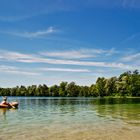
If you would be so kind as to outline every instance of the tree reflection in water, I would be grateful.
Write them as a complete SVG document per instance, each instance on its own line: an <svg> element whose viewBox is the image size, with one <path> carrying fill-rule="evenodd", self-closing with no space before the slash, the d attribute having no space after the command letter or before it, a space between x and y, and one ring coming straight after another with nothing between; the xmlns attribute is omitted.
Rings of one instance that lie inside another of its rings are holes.
<svg viewBox="0 0 140 140"><path fill-rule="evenodd" d="M6 113L7 109L5 108L0 108L0 118L3 117L4 117L5 120L6 118Z"/></svg>
<svg viewBox="0 0 140 140"><path fill-rule="evenodd" d="M140 123L140 117L138 111L139 113L140 104L137 103L139 103L138 99L100 99L102 100L97 100L96 102L97 106L94 108L97 112L99 116L104 117L111 117L113 119L119 119L129 124L135 125L139 125ZM136 104L133 104L134 103Z"/></svg>

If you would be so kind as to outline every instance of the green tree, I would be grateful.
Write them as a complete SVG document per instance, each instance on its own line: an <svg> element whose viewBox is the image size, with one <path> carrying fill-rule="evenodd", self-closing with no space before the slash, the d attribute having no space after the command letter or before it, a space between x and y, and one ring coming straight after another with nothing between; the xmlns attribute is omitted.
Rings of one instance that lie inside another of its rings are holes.
<svg viewBox="0 0 140 140"><path fill-rule="evenodd" d="M65 97L63 96L73 97L82 96L87 97L91 96L95 97L100 96L117 96L115 95L124 96L140 96L140 75L138 71L139 70L132 71L134 72L128 71L123 73L117 78L118 77L113 77L106 79L104 77L100 78L100 77L97 79L96 84L92 84L91 86L80 86L75 84L75 82L68 83L66 82L61 82L59 86L55 85L49 87L46 85L45 84L37 86L35 85L30 86L26 87L22 85L19 88L19 86L11 88L0 88L0 95L3 96L55 96L60 96Z"/></svg>
<svg viewBox="0 0 140 140"><path fill-rule="evenodd" d="M65 82L61 82L59 88L59 96L63 97L67 96L67 89L66 91L67 85L69 83Z"/></svg>
<svg viewBox="0 0 140 140"><path fill-rule="evenodd" d="M76 84L74 83L76 82L72 82L68 84L67 87L67 96L72 97L77 97L79 93L79 90Z"/></svg>
<svg viewBox="0 0 140 140"><path fill-rule="evenodd" d="M18 90L18 87L15 89L17 94L18 91L20 91L20 96L26 96L27 94L27 90L25 86L21 85L21 86Z"/></svg>
<svg viewBox="0 0 140 140"><path fill-rule="evenodd" d="M131 95L134 96L140 96L140 75L138 71L139 70L135 70L131 76Z"/></svg>
<svg viewBox="0 0 140 140"><path fill-rule="evenodd" d="M105 88L106 80L103 76L102 78L99 77L96 82L96 84L98 96L101 96L102 97L106 95Z"/></svg>
<svg viewBox="0 0 140 140"><path fill-rule="evenodd" d="M49 89L50 93L50 95L54 97L58 97L59 95L59 87L57 85L53 85L55 86L51 86Z"/></svg>
<svg viewBox="0 0 140 140"><path fill-rule="evenodd" d="M116 84L117 78L115 77L111 77L113 78L106 79L105 88L106 96L111 96L112 94L117 92L117 89Z"/></svg>
<svg viewBox="0 0 140 140"><path fill-rule="evenodd" d="M37 86L35 85L31 85L33 86L28 86L27 88L28 92L28 96L37 96Z"/></svg>
<svg viewBox="0 0 140 140"><path fill-rule="evenodd" d="M91 85L89 90L91 90L89 92L90 96L95 97L99 96L97 86L96 84L93 84Z"/></svg>
<svg viewBox="0 0 140 140"><path fill-rule="evenodd" d="M86 97L90 96L89 91L89 87L87 86L82 86L80 87L79 85L79 95L77 96L83 97L81 96Z"/></svg>

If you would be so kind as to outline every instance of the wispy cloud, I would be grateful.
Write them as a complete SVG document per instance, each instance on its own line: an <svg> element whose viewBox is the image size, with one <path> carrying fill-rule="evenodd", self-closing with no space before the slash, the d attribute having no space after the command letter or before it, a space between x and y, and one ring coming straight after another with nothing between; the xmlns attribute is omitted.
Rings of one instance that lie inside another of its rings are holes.
<svg viewBox="0 0 140 140"><path fill-rule="evenodd" d="M57 30L53 27L52 26L48 27L46 30L42 30L34 32L18 32L12 31L14 32L7 31L9 32L5 31L0 31L0 33L6 34L14 36L22 37L27 38L35 38L47 35L57 32L59 30Z"/></svg>
<svg viewBox="0 0 140 140"><path fill-rule="evenodd" d="M122 7L127 8L128 7L132 8L136 8L138 6L139 2L138 0L122 0L121 5L122 3Z"/></svg>
<svg viewBox="0 0 140 140"><path fill-rule="evenodd" d="M87 58L91 58L96 57L100 55L107 55L105 56L110 55L112 55L118 52L113 48L109 50L95 49L81 49L77 50L61 51L54 51L52 52L48 51L40 52L40 56L41 55L49 57L61 58L64 59L62 58L67 59L76 59Z"/></svg>
<svg viewBox="0 0 140 140"><path fill-rule="evenodd" d="M16 4L12 4L14 3L10 1L9 2L7 7L7 4L2 4L5 2L0 2L0 7L3 11L4 12L2 13L1 11L0 21L12 22L17 21L21 21L30 18L34 17L36 18L40 15L47 15L56 12L66 11L70 11L77 8L77 4L74 0L68 1L70 0L49 0L41 1L41 2L37 0L38 1L32 0L24 0L24 2L20 1L19 4L17 1ZM7 15L3 13L9 13Z"/></svg>
<svg viewBox="0 0 140 140"><path fill-rule="evenodd" d="M12 71L18 69L16 67L4 65L0 65L0 70L3 71Z"/></svg>
<svg viewBox="0 0 140 140"><path fill-rule="evenodd" d="M92 72L90 70L86 69L75 69L61 68L40 68L40 70L45 71L51 71L64 72Z"/></svg>
<svg viewBox="0 0 140 140"><path fill-rule="evenodd" d="M134 60L140 60L140 53L138 53L134 54L128 55L122 58L122 61L129 62L133 61Z"/></svg>
<svg viewBox="0 0 140 140"><path fill-rule="evenodd" d="M50 57L61 58L70 59L85 58L95 57L94 53L93 55L88 52L87 53L87 49L86 52L83 50L72 50L70 51L62 51L48 52L50 51L46 52L40 52L41 55Z"/></svg>
<svg viewBox="0 0 140 140"><path fill-rule="evenodd" d="M3 60L14 61L20 59L18 60L22 59L27 60L25 59L29 60L27 59L32 59L32 55L20 53L18 52L14 52L10 51L0 50L0 59Z"/></svg>
<svg viewBox="0 0 140 140"><path fill-rule="evenodd" d="M29 76L39 76L41 74L32 72L18 70L12 70L14 71L4 71L4 72L12 74L24 75Z"/></svg>
<svg viewBox="0 0 140 140"><path fill-rule="evenodd" d="M13 5L12 3L8 4L13 6L9 6L11 12L9 15L11 16L6 16L4 15L0 16L0 21L6 21L8 22L19 21L33 17L36 17L40 15L44 15L51 14L51 13L63 11L63 12L67 11L71 11L79 9L83 9L89 7L99 7L110 8L114 7L131 8L140 8L140 1L138 0L86 0L88 1L83 0L79 0L79 2L77 2L74 0L57 0L47 1L43 1L38 5L38 1L33 1L34 5L33 7L28 0L24 0L24 5L21 1L19 4ZM5 8L4 12L6 13L7 7L1 3L1 6ZM18 16L14 16L16 11L18 8ZM25 8L20 8L23 7Z"/></svg>
<svg viewBox="0 0 140 140"><path fill-rule="evenodd" d="M24 16L20 15L22 16L0 16L0 21L8 22L12 22L19 21L30 18L31 17L33 17L28 15L29 16Z"/></svg>
<svg viewBox="0 0 140 140"><path fill-rule="evenodd" d="M41 75L38 73L27 71L24 70L16 67L4 65L0 65L0 71L3 73L16 74L21 75L34 76Z"/></svg>
<svg viewBox="0 0 140 140"><path fill-rule="evenodd" d="M53 28L55 27L50 26L47 30L45 30L34 32L25 32L24 35L26 37L36 37L50 34L55 32L57 31Z"/></svg>
<svg viewBox="0 0 140 140"><path fill-rule="evenodd" d="M129 36L122 41L121 40L121 45L123 43L127 43L134 40L135 39L139 37L140 37L140 32L133 34Z"/></svg>
<svg viewBox="0 0 140 140"><path fill-rule="evenodd" d="M140 8L140 1L138 0L88 0L85 2L82 3L86 5L86 6L90 6L91 8L91 6L94 7L92 6L101 7L107 8L120 7L125 9L128 8Z"/></svg>
<svg viewBox="0 0 140 140"><path fill-rule="evenodd" d="M26 63L44 63L58 65L70 65L83 66L100 67L108 67L112 68L129 69L134 69L134 67L132 67L132 66L121 63L111 62L102 62L86 61L81 61L71 60L55 59L48 59L37 54L24 54L17 52L1 51L0 52L0 60L3 61L10 61Z"/></svg>

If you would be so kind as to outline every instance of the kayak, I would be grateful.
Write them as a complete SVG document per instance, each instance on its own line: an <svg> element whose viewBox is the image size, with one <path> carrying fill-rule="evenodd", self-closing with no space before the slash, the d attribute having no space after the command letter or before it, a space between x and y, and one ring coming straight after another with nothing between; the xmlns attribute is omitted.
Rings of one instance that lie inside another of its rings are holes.
<svg viewBox="0 0 140 140"><path fill-rule="evenodd" d="M7 105L3 104L0 104L0 108L18 108L18 102L12 102Z"/></svg>

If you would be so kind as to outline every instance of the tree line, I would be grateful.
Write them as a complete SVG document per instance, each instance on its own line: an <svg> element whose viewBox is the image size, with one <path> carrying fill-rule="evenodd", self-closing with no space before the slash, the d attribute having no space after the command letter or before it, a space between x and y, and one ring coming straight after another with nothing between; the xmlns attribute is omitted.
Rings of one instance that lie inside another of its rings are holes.
<svg viewBox="0 0 140 140"><path fill-rule="evenodd" d="M0 96L37 96L56 97L96 97L115 96L125 97L124 96L136 97L140 96L140 75L137 69L134 71L128 71L123 73L118 77L112 77L107 79L103 77L99 77L96 82L97 83L90 85L92 86L80 86L78 85L74 82L69 83L67 82L61 82L60 85L54 85L49 87L45 84L41 85L35 85L24 87L26 86L21 85L20 87L18 86L11 88L0 88Z"/></svg>

